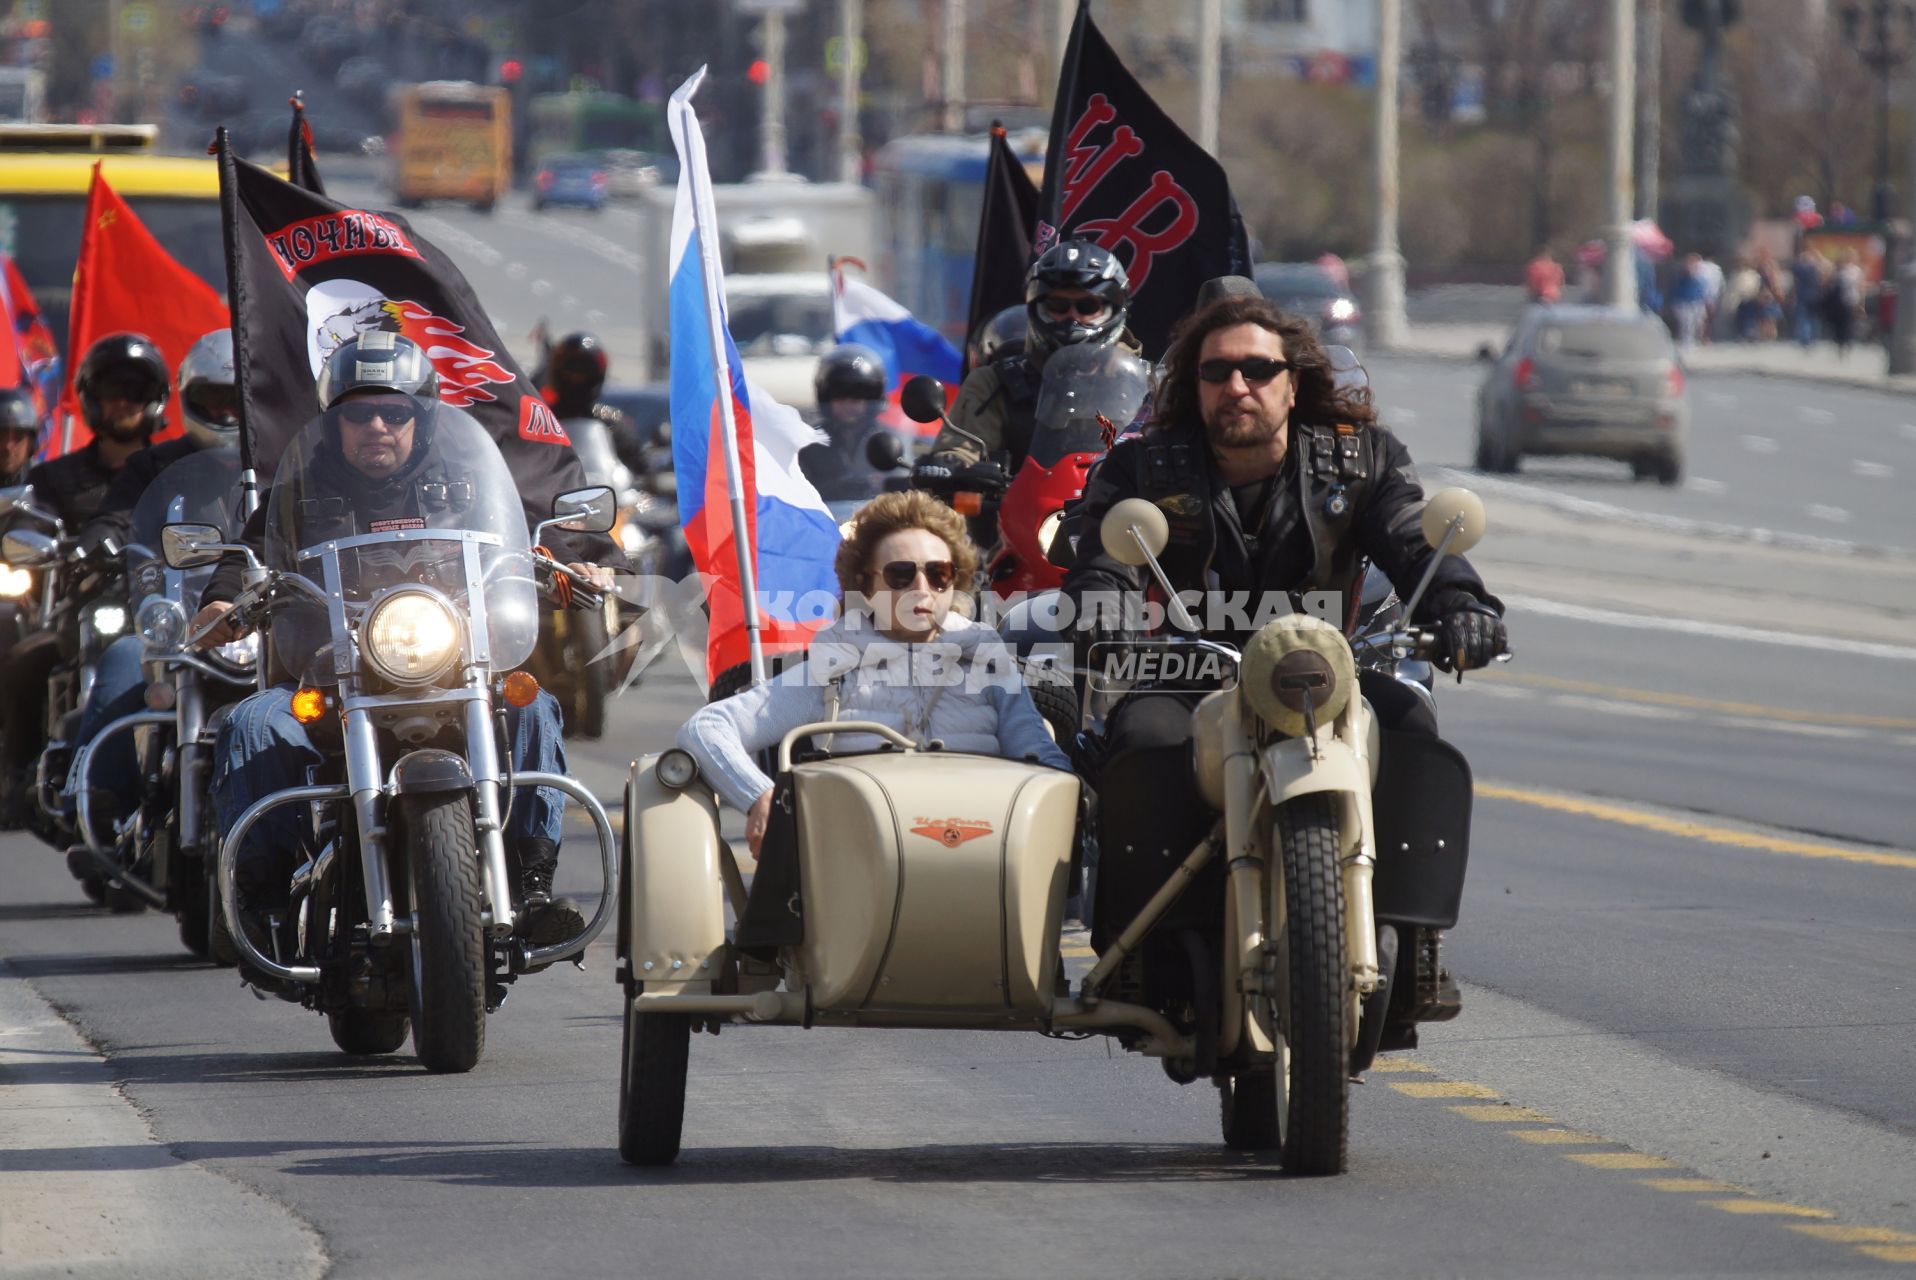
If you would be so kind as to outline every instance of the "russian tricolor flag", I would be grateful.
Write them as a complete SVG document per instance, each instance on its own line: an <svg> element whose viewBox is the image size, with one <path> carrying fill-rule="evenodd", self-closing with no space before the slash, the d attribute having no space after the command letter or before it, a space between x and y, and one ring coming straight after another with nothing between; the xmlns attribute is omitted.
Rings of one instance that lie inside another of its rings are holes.
<svg viewBox="0 0 1916 1280"><path fill-rule="evenodd" d="M865 265L852 257L831 260L835 336L840 343L856 343L870 348L883 358L887 374L888 399L896 407L903 383L916 375L929 375L941 380L954 392L964 378L962 354L939 332L913 317L901 304L865 282L845 277L845 267Z"/></svg>
<svg viewBox="0 0 1916 1280"><path fill-rule="evenodd" d="M813 437L796 412L746 384L739 352L727 329L711 185L700 126L690 101L704 75L703 67L672 95L667 116L681 164L670 247L669 311L672 442L681 522L697 569L706 582L709 611L708 680L752 657L739 553L742 538L758 604L760 649L765 652L804 648L829 616L817 607L838 595L832 564L841 538L828 508L797 466L797 450ZM734 492L741 496L744 529L738 529L732 505Z"/></svg>

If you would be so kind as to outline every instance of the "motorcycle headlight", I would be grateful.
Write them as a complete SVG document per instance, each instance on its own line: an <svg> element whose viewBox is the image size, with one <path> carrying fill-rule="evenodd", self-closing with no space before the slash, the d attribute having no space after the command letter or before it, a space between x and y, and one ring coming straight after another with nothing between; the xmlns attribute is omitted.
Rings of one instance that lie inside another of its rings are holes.
<svg viewBox="0 0 1916 1280"><path fill-rule="evenodd" d="M1037 536L1040 547L1048 556L1051 552L1052 546L1061 529L1063 514L1060 510L1047 515L1038 527Z"/></svg>
<svg viewBox="0 0 1916 1280"><path fill-rule="evenodd" d="M1336 322L1347 322L1355 316L1357 311L1355 304L1350 299L1340 298L1333 301L1329 308L1329 318Z"/></svg>
<svg viewBox="0 0 1916 1280"><path fill-rule="evenodd" d="M107 637L116 637L125 632L127 624L127 611L123 605L110 603L95 605L88 615L89 624L96 636Z"/></svg>
<svg viewBox="0 0 1916 1280"><path fill-rule="evenodd" d="M161 596L145 600L137 615L136 622L140 635L149 648L161 652L169 652L178 649L186 634L187 620L183 607L176 601Z"/></svg>
<svg viewBox="0 0 1916 1280"><path fill-rule="evenodd" d="M1278 619L1263 627L1244 649L1239 675L1241 692L1251 709L1270 728L1287 737L1303 736L1309 723L1327 727L1346 707L1356 686L1356 669L1350 646L1338 628L1309 615L1297 614Z"/></svg>
<svg viewBox="0 0 1916 1280"><path fill-rule="evenodd" d="M0 563L0 599L18 599L28 594L33 588L33 577L31 571Z"/></svg>
<svg viewBox="0 0 1916 1280"><path fill-rule="evenodd" d="M460 649L460 626L450 606L438 596L417 590L403 590L387 596L371 610L361 631L363 652L379 675L397 684L415 685L428 683L442 675L457 657Z"/></svg>

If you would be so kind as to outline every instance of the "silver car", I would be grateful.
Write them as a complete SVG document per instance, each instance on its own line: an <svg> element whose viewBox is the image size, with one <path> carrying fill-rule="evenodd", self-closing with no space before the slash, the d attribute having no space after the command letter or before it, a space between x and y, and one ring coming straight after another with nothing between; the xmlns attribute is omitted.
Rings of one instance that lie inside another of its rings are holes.
<svg viewBox="0 0 1916 1280"><path fill-rule="evenodd" d="M1491 365L1479 392L1476 465L1486 472L1515 472L1525 455L1586 455L1628 461L1638 479L1654 478L1666 486L1681 482L1688 428L1685 379L1667 328L1655 316L1593 305L1534 306L1523 315L1501 357L1486 348L1479 355Z"/></svg>

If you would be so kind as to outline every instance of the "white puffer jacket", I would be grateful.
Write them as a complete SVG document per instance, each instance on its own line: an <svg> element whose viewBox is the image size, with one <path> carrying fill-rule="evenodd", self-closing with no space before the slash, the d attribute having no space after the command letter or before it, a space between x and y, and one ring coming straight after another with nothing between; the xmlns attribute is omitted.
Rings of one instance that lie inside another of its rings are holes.
<svg viewBox="0 0 1916 1280"><path fill-rule="evenodd" d="M773 784L751 758L756 751L777 745L793 727L823 720L871 720L891 726L923 746L936 739L949 751L1027 759L1066 770L1070 762L1052 739L1025 690L1012 653L992 629L952 615L935 642L909 645L888 639L867 625L841 618L819 634L802 663L770 683L702 708L681 727L677 743L698 759L704 777L728 803L744 810ZM839 734L829 744L836 754L876 750L884 744L873 734Z"/></svg>

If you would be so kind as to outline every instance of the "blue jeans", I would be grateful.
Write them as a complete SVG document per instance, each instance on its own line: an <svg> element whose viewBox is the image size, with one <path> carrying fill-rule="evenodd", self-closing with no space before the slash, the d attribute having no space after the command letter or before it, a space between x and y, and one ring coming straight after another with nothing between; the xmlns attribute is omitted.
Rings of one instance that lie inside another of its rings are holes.
<svg viewBox="0 0 1916 1280"><path fill-rule="evenodd" d="M110 644L96 662L94 682L82 713L76 745L91 742L103 727L124 716L146 710L142 666L143 643L138 635L122 636ZM118 733L103 745L88 773L98 788L119 788L123 794L131 795L131 782L137 770L132 732Z"/></svg>
<svg viewBox="0 0 1916 1280"><path fill-rule="evenodd" d="M250 695L235 705L220 729L215 749L211 790L220 831L229 832L249 806L268 795L308 784L308 771L326 758L290 710L294 687L283 685ZM307 831L304 806L288 804L272 808L254 824L240 848L236 878L245 897L263 901L283 901ZM526 708L506 708L512 770L567 773L558 702L544 690ZM551 788L515 788L505 833L508 845L535 838L560 842L564 807L564 795Z"/></svg>

